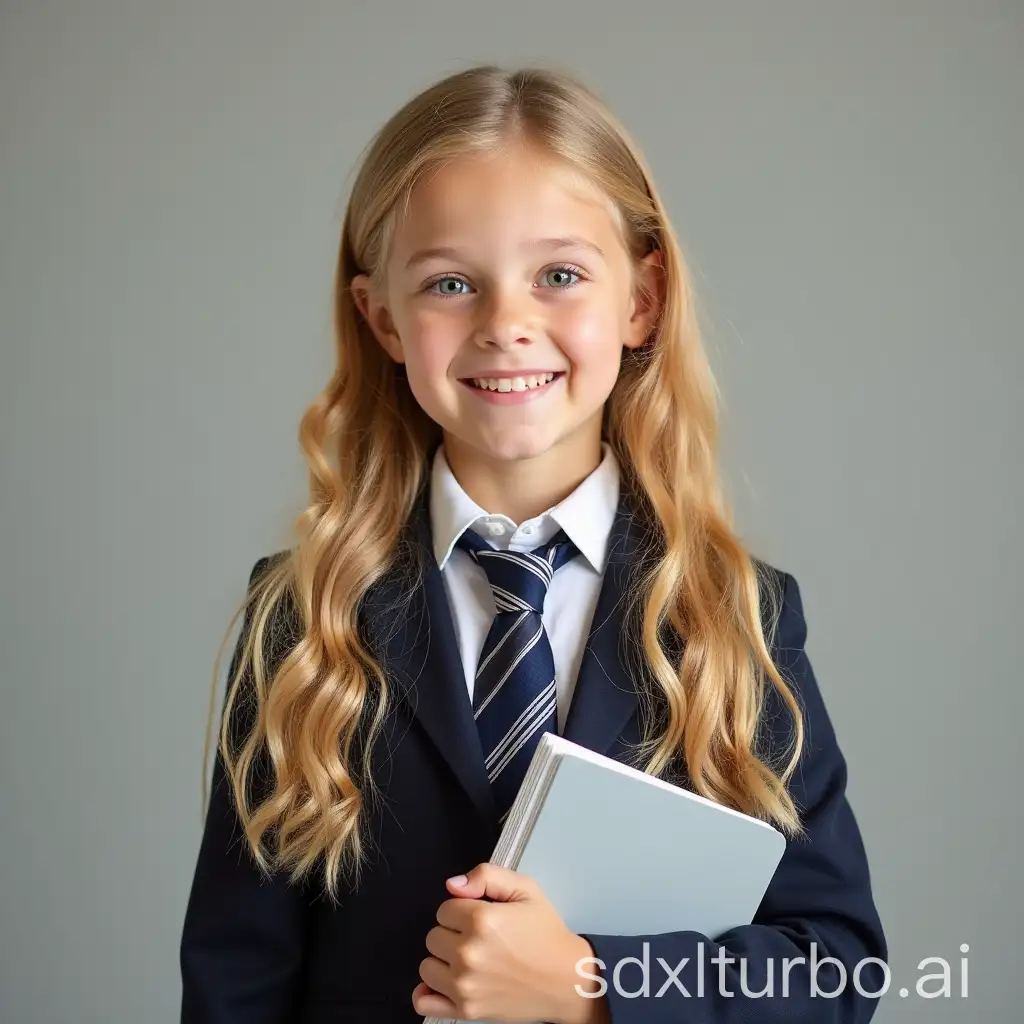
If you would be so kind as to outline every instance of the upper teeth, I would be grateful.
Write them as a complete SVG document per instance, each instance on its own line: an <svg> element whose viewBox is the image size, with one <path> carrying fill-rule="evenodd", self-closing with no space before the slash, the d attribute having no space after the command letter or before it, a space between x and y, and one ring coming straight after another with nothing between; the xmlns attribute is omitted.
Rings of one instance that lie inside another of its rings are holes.
<svg viewBox="0 0 1024 1024"><path fill-rule="evenodd" d="M555 378L555 373L550 372L543 374L523 377L503 378L474 378L473 382L476 387L484 389L502 392L515 391L521 391L548 383Z"/></svg>

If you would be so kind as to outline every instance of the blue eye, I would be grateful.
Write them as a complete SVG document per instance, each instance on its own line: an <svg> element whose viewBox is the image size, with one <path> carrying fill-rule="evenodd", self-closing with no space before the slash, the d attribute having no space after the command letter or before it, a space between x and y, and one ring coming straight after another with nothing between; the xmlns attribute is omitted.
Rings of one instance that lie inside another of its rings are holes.
<svg viewBox="0 0 1024 1024"><path fill-rule="evenodd" d="M463 287L469 288L468 282L460 278L451 276L447 276L438 279L431 283L428 290L435 294L447 297L455 297L469 293L465 291L458 290Z"/></svg>
<svg viewBox="0 0 1024 1024"><path fill-rule="evenodd" d="M566 290L578 284L582 278L582 271L570 265L550 267L541 275L544 285L555 290ZM474 288L463 278L452 275L445 275L429 283L426 287L426 292L443 297L458 297L471 294Z"/></svg>
<svg viewBox="0 0 1024 1024"><path fill-rule="evenodd" d="M564 289L572 287L578 283L580 278L580 272L569 266L562 266L549 269L543 275L549 286L556 289ZM568 280L573 277L576 280Z"/></svg>

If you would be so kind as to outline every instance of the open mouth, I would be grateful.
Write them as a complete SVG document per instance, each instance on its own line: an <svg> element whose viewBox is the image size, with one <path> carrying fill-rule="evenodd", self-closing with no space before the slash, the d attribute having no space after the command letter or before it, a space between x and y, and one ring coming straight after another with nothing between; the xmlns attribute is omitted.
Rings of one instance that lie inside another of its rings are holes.
<svg viewBox="0 0 1024 1024"><path fill-rule="evenodd" d="M481 378L466 378L460 381L470 387L481 390L501 393L530 391L542 389L564 375L564 371L559 371L519 377Z"/></svg>

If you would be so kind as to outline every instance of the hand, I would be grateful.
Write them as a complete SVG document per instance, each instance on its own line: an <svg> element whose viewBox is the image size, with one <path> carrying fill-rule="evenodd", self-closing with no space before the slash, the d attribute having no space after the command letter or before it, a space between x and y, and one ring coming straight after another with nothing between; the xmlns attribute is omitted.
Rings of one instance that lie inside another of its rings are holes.
<svg viewBox="0 0 1024 1024"><path fill-rule="evenodd" d="M554 1024L596 1024L607 1020L606 999L580 995L575 986L583 992L596 992L597 983L575 972L578 960L595 956L589 942L569 930L533 878L484 862L467 875L446 880L453 897L441 904L437 914L438 925L427 934L426 945L430 955L420 965L421 982L412 993L414 1009L421 1015L463 1020L548 1021Z"/></svg>

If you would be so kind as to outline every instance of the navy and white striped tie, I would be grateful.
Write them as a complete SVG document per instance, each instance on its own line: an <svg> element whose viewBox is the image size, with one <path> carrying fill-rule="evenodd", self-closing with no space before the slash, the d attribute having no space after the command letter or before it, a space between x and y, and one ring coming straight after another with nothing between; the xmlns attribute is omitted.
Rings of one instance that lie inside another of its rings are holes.
<svg viewBox="0 0 1024 1024"><path fill-rule="evenodd" d="M547 544L526 552L498 551L471 530L465 530L457 545L467 551L487 574L497 610L482 650L474 683L473 706L487 770L501 822L512 805L543 732L557 732L555 672L552 651L542 620L543 604L554 572L580 552L562 530Z"/></svg>

